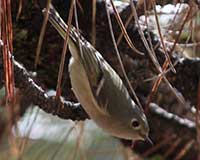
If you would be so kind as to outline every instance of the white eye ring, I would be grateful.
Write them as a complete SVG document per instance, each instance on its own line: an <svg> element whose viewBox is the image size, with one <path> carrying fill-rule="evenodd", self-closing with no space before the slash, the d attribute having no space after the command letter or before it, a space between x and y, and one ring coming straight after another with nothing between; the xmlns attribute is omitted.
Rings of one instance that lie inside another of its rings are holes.
<svg viewBox="0 0 200 160"><path fill-rule="evenodd" d="M137 119L135 119L135 118L131 120L131 126L135 129L139 129L140 128L140 124Z"/></svg>

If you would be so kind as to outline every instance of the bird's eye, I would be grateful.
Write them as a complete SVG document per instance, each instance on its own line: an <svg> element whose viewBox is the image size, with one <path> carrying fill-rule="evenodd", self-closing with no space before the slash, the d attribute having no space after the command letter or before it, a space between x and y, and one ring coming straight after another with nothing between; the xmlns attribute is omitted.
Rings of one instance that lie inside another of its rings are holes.
<svg viewBox="0 0 200 160"><path fill-rule="evenodd" d="M139 129L140 127L140 122L139 124L138 120L134 119L131 121L131 126L136 129Z"/></svg>

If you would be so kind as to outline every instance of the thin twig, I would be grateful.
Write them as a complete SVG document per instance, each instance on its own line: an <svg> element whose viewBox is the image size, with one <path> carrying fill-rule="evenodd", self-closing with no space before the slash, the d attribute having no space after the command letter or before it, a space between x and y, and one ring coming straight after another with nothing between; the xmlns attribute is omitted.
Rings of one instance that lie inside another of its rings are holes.
<svg viewBox="0 0 200 160"><path fill-rule="evenodd" d="M166 159L174 150L175 152L175 150L181 142L181 138L178 138L169 148L165 153L163 157Z"/></svg>
<svg viewBox="0 0 200 160"><path fill-rule="evenodd" d="M16 19L18 20L21 14L23 5L23 0L19 0L18 12L17 13Z"/></svg>
<svg viewBox="0 0 200 160"><path fill-rule="evenodd" d="M62 141L56 149L52 155L50 159L52 160L57 159L56 155L57 155L60 149L64 147L64 145L68 139L68 138L74 129L76 124L76 123L72 126L71 126L66 135L66 137L65 135Z"/></svg>
<svg viewBox="0 0 200 160"><path fill-rule="evenodd" d="M183 159L183 158L186 154L192 147L195 141L193 139L191 140L187 143L186 144L182 149L181 147L181 150L178 154L174 159L175 160L179 160Z"/></svg>
<svg viewBox="0 0 200 160"><path fill-rule="evenodd" d="M60 63L58 76L56 90L56 98L58 101L61 95L61 86L63 74L64 67L66 56L67 46L69 38L69 34L71 26L72 19L73 15L73 11L75 0L72 0L71 3L69 14L68 21L68 28L66 28L67 31L64 43L62 52L61 61Z"/></svg>
<svg viewBox="0 0 200 160"><path fill-rule="evenodd" d="M110 0L112 6L115 14L115 16L120 27L126 40L128 44L134 52L138 53L137 54L143 55L145 54L139 51L139 50L135 48L129 36L128 35L128 34L125 28L118 12L114 4L113 0ZM106 0L105 1L105 3L107 3Z"/></svg>
<svg viewBox="0 0 200 160"><path fill-rule="evenodd" d="M147 157L148 156L157 150L168 144L174 139L177 137L174 135L172 135L164 139L157 144L155 145L144 153L143 154L144 157Z"/></svg>
<svg viewBox="0 0 200 160"><path fill-rule="evenodd" d="M153 2L154 15L155 15L157 29L159 34L161 43L164 51L164 53L166 57L166 67L162 69L165 70L166 70L168 65L169 64L173 72L176 73L176 71L170 59L169 54L168 54L164 43L163 36L162 35L160 26L157 13L156 9L156 5L154 1Z"/></svg>
<svg viewBox="0 0 200 160"><path fill-rule="evenodd" d="M35 62L34 66L36 70L39 60L39 58L41 50L44 37L44 35L45 33L48 20L49 13L48 15L48 13L50 8L51 0L48 0L47 3L46 8L47 12L45 14L41 30L37 46L36 53Z"/></svg>
<svg viewBox="0 0 200 160"><path fill-rule="evenodd" d="M178 41L183 30L184 26L187 21L189 16L190 16L191 10L191 9L190 7L186 15L183 20L183 23L182 23L178 34L174 42L174 44L170 50L170 53L171 55L174 50Z"/></svg>
<svg viewBox="0 0 200 160"><path fill-rule="evenodd" d="M133 88L132 87L132 86L128 78L124 67L122 62L118 48L116 42L114 35L113 28L112 29L112 24L108 8L107 7L107 3L105 3L106 11L109 25L110 31L110 32L112 39L116 54L117 54L117 57L119 61L120 65L121 68L126 81L127 82L129 87L131 91L134 96L134 99L135 97L137 103L142 110L143 110L142 107L142 106Z"/></svg>
<svg viewBox="0 0 200 160"><path fill-rule="evenodd" d="M93 3L92 7L93 5L92 10L92 41L91 41L93 46L95 47L96 39L96 0L91 1L93 2Z"/></svg>
<svg viewBox="0 0 200 160"><path fill-rule="evenodd" d="M197 96L197 105L196 109L197 107L196 114L196 118L195 116L196 120L196 124L197 128L196 126L197 133L196 138L198 144L199 152L198 156L200 157L200 79L198 85L198 89L197 93L198 91Z"/></svg>
<svg viewBox="0 0 200 160"><path fill-rule="evenodd" d="M125 28L126 30L133 17L133 14L131 13L125 23ZM117 40L117 45L119 45L123 37L123 32L121 32Z"/></svg>

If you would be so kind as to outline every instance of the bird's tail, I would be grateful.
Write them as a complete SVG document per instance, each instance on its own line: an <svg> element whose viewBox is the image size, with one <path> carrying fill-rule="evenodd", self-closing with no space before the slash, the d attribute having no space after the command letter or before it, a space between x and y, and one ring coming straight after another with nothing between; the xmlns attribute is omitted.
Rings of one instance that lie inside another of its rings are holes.
<svg viewBox="0 0 200 160"><path fill-rule="evenodd" d="M59 14L53 6L54 5L50 4L50 8L48 12L48 20L52 25L58 32L63 39L66 39L66 34L69 33L69 41L68 42L70 47L78 51L76 51L71 53L74 55L72 56L76 59L77 58L84 57L80 55L82 53L78 50L80 49L79 44L83 43L84 39L79 33L75 27L66 25L62 18L61 18ZM45 9L43 9L43 13L47 12L47 10ZM69 32L68 31L69 28Z"/></svg>
<svg viewBox="0 0 200 160"><path fill-rule="evenodd" d="M64 40L66 37L66 35L68 27L62 19L58 13L54 8L53 5L50 4L50 8L48 12L49 16L48 19L49 21L53 26L59 33ZM43 8L43 13L47 12L46 7L44 10Z"/></svg>
<svg viewBox="0 0 200 160"><path fill-rule="evenodd" d="M69 48L74 59L76 59L80 60L84 67L88 75L88 76L93 75L95 75L95 80L94 79L90 81L98 81L96 79L98 76L99 78L100 68L100 64L103 58L102 57L98 51L83 37L80 34L75 27L72 26L68 27L57 12L51 4L48 13L49 15L48 20L59 33L62 37L64 39L66 38L66 34L69 28L69 38L68 45L69 43ZM44 13L48 10L44 9L43 11Z"/></svg>

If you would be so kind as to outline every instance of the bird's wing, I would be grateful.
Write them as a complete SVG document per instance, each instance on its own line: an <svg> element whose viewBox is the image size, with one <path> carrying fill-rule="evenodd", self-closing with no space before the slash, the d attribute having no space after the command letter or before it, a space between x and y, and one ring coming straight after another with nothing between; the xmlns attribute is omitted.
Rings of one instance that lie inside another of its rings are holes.
<svg viewBox="0 0 200 160"><path fill-rule="evenodd" d="M89 42L84 42L87 44L82 44L82 52L83 56L82 56L81 60L85 69L88 79L93 95L97 101L98 105L105 113L109 114L114 111L113 110L113 105L115 110L117 110L127 103L127 99L129 99L129 95L127 90L122 81L118 75L112 68L104 59L101 55ZM120 102L115 100L120 99Z"/></svg>
<svg viewBox="0 0 200 160"><path fill-rule="evenodd" d="M104 113L108 115L109 114L107 110L108 102L108 98L106 97L106 93L110 91L108 90L104 90L104 94L100 96L100 93L102 93L102 89L104 88L106 78L107 78L104 71L105 71L105 67L104 65L105 61L98 51L90 44L88 42L84 42L81 46L82 46L82 54L81 61L84 67L85 71L87 75L91 90L95 99L98 104L100 110L104 112Z"/></svg>
<svg viewBox="0 0 200 160"><path fill-rule="evenodd" d="M88 78L92 93L96 100L101 111L102 111L106 114L109 114L108 108L109 105L113 105L117 106L119 104L115 104L116 101L111 98L120 98L119 91L123 91L123 89L126 95L126 91L127 92L121 80L117 74L103 58L99 52L83 37L80 34L73 26L70 29L69 35L70 37L69 46L72 45L76 46L76 54L72 53L72 56L76 59L80 60L80 61L83 65ZM50 22L59 33L62 37L64 39L66 38L66 34L68 27L59 15L52 5L51 6L49 12L49 17L48 19Z"/></svg>

